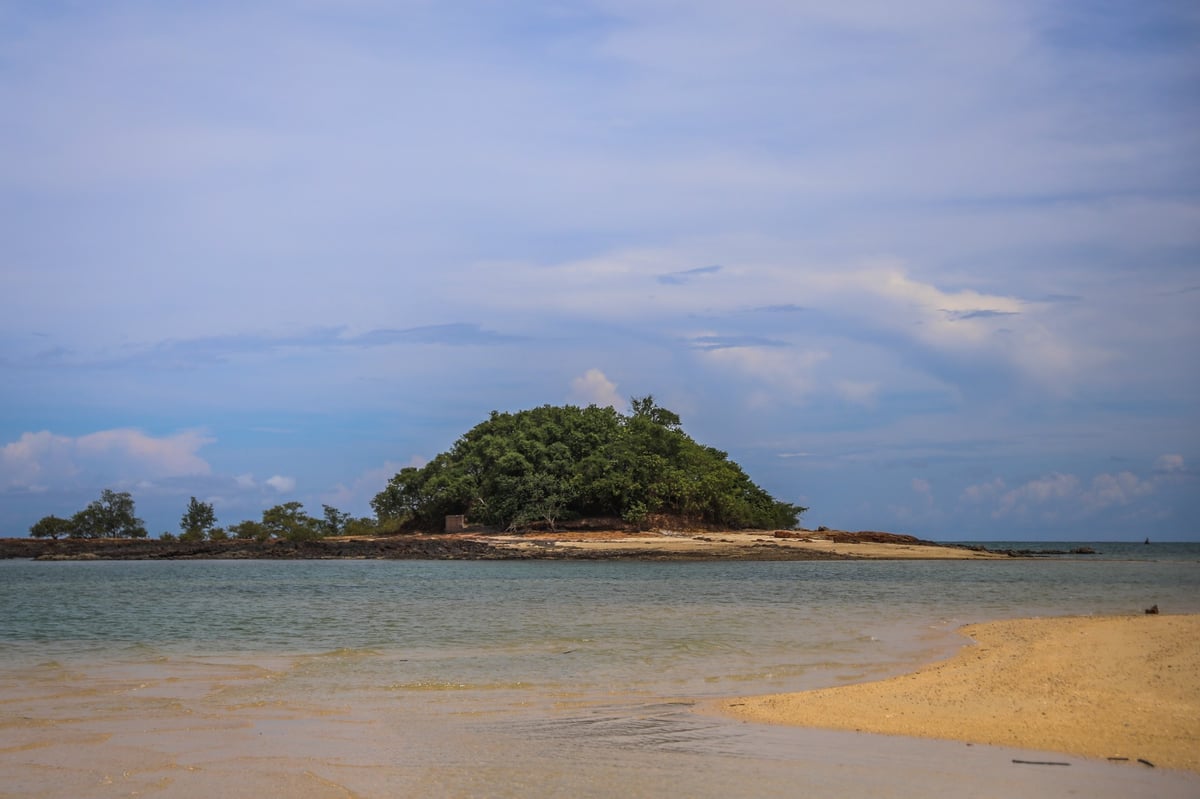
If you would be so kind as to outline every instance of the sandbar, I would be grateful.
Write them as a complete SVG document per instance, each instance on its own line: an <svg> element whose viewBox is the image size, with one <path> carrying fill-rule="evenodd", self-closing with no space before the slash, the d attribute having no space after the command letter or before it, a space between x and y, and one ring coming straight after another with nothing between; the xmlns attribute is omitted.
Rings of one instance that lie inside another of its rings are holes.
<svg viewBox="0 0 1200 799"><path fill-rule="evenodd" d="M1112 617L1071 617L1010 620L968 625L960 631L975 641L950 658L912 673L880 681L794 693L722 700L721 710L747 721L962 741L1062 753L1127 762L1140 768L1153 766L1200 772L1200 615L1143 615Z"/></svg>
<svg viewBox="0 0 1200 799"><path fill-rule="evenodd" d="M958 546L937 544L877 533L865 534L880 540L855 540L855 534L842 533L840 538L821 533L777 533L759 530L683 531L654 530L642 532L605 531L570 531L527 533L515 535L493 534L468 537L511 552L536 552L563 557L658 557L672 559L760 559L764 560L821 559L951 560L1008 560L1008 555Z"/></svg>

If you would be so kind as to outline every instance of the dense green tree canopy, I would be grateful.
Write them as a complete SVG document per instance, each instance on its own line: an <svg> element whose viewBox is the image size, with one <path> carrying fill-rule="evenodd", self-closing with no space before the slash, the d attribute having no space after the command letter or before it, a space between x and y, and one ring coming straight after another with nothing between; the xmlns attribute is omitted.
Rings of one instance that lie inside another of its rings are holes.
<svg viewBox="0 0 1200 799"><path fill-rule="evenodd" d="M30 536L37 538L48 538L56 540L60 537L68 537L72 529L72 524L70 520L51 515L42 518L30 528Z"/></svg>
<svg viewBox="0 0 1200 799"><path fill-rule="evenodd" d="M304 512L302 503L293 501L274 506L263 512L261 524L271 537L295 541L314 540L323 536L324 532L321 522Z"/></svg>
<svg viewBox="0 0 1200 799"><path fill-rule="evenodd" d="M633 400L631 415L625 416L608 407L545 406L516 413L494 413L422 468L409 467L400 471L371 503L381 521L401 519L426 530L440 528L446 515L465 513L470 521L514 530L537 522L553 526L560 521L581 517L618 516L636 524L652 514L668 514L733 528L794 527L805 508L777 501L755 484L723 452L697 443L683 432L679 417L647 397Z"/></svg>
<svg viewBox="0 0 1200 799"><path fill-rule="evenodd" d="M250 520L246 520L230 526L229 531L235 538L243 540L251 540L266 541L270 539L272 535L270 531L261 522Z"/></svg>
<svg viewBox="0 0 1200 799"><path fill-rule="evenodd" d="M70 538L145 538L147 534L142 520L135 515L135 503L129 492L115 492L110 489L104 489L99 499L92 502L85 508L73 515L70 521Z"/></svg>
<svg viewBox="0 0 1200 799"><path fill-rule="evenodd" d="M324 516L319 519L311 516L304 511L302 503L294 501L274 506L263 511L260 521L247 520L230 526L228 531L215 527L208 536L213 540L223 540L229 537L262 541L281 539L292 541L309 541L329 536L348 535L370 535L376 531L376 522L371 519L356 519L332 506L322 505Z"/></svg>

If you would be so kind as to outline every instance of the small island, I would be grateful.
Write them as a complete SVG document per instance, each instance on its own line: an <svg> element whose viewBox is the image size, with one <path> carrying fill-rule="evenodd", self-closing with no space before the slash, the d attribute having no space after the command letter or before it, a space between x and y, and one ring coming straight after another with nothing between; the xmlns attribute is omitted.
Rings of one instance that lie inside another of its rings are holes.
<svg viewBox="0 0 1200 799"><path fill-rule="evenodd" d="M321 518L308 515L297 501L264 510L261 518L218 528L213 507L192 497L180 520L180 531L150 539L128 493L109 491L69 518L46 516L31 527L31 538L0 540L0 558L87 559L336 558L445 559L524 559L797 560L875 558L988 558L1002 555L886 533L804 530L798 524L805 507L778 500L754 482L724 452L698 443L684 432L678 415L647 398L633 398L628 416L610 407L544 406L514 413L494 412L423 467L402 468L371 502L375 517L355 518L327 505Z"/></svg>

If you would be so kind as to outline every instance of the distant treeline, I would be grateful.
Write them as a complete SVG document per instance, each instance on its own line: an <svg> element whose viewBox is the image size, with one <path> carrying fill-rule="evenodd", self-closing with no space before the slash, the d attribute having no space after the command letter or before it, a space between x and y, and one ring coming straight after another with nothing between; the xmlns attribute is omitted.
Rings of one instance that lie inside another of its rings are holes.
<svg viewBox="0 0 1200 799"><path fill-rule="evenodd" d="M391 534L408 531L440 531L449 515L465 515L468 521L497 529L517 530L534 526L548 527L583 518L618 517L626 524L640 526L659 515L728 528L794 528L806 508L778 501L750 480L726 453L697 443L682 431L679 417L647 397L632 399L632 413L626 416L609 407L544 406L516 413L495 412L422 468L403 468L371 502L376 517L357 518L325 504L321 518L308 515L300 502L287 502L265 510L260 520L246 520L226 528L217 526L214 505L192 498L181 517L179 532L162 532L160 539L191 541L238 539L307 541L331 536ZM145 538L148 534L129 493L105 489L99 498L68 518L45 516L29 529L37 538Z"/></svg>
<svg viewBox="0 0 1200 799"><path fill-rule="evenodd" d="M278 539L293 541L309 541L331 536L376 534L379 530L377 520L369 518L357 519L329 505L323 505L323 516L319 518L308 515L300 502L289 502L274 506L264 511L260 521L246 520L226 528L217 526L214 505L192 498L181 517L179 534L168 531L161 533L159 539L193 542L235 539L263 541ZM55 539L138 539L148 537L143 521L135 515L135 503L130 493L104 489L100 498L68 518L45 516L29 528L32 537Z"/></svg>

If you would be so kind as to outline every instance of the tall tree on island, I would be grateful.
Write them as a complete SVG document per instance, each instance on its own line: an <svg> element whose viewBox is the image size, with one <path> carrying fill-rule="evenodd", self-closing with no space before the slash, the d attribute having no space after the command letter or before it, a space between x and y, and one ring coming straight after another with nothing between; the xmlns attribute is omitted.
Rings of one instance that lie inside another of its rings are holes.
<svg viewBox="0 0 1200 799"><path fill-rule="evenodd" d="M147 534L143 521L135 515L135 504L130 492L115 492L110 489L104 489L99 499L92 502L72 517L70 536L74 538L145 538Z"/></svg>
<svg viewBox="0 0 1200 799"><path fill-rule="evenodd" d="M212 504L199 501L192 495L188 506L181 518L180 525L181 532L180 540L203 540L209 536L216 523L215 511Z"/></svg>

